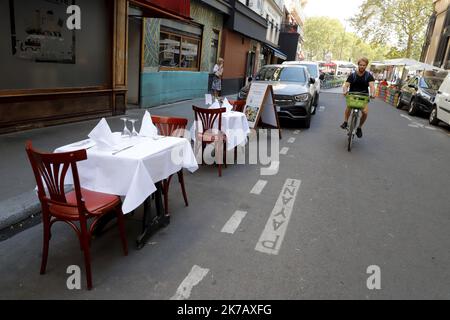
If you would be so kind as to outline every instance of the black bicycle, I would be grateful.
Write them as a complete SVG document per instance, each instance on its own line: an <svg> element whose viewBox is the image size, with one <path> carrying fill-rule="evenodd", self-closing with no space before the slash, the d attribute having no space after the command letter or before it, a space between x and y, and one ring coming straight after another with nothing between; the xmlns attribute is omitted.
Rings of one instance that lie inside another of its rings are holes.
<svg viewBox="0 0 450 320"><path fill-rule="evenodd" d="M362 111L366 107L370 100L370 97L368 93L353 92L349 92L346 96L347 107L351 109L350 120L349 125L347 129L348 141L348 152L351 152L353 141L356 134L356 130L358 127Z"/></svg>

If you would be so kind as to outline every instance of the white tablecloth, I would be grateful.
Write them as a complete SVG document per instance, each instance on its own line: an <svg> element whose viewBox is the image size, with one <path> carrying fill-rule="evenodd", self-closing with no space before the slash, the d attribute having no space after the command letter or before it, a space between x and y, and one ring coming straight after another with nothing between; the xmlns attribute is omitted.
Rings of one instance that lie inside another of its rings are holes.
<svg viewBox="0 0 450 320"><path fill-rule="evenodd" d="M199 168L189 141L183 138L165 137L157 140L141 137L133 138L124 138L124 145L135 145L130 148L122 151L114 155L112 150L100 150L95 146L87 150L88 159L77 163L81 186L89 190L122 196L125 197L123 202L122 210L125 214L131 212L144 202L146 198L156 190L155 183L167 178L183 168L193 172ZM55 152L65 152L80 148L79 144L75 147L71 145L58 148ZM69 171L66 178L66 184L73 184L72 175Z"/></svg>
<svg viewBox="0 0 450 320"><path fill-rule="evenodd" d="M247 136L250 132L250 130L247 119L244 113L234 111L222 113L222 120L221 131L225 133L227 137L227 150L232 150L237 146L247 141ZM195 121L191 128L191 133L192 141L196 139L195 131L197 130L197 122ZM218 128L218 121L216 121L213 127ZM199 127L202 131L202 125L199 121Z"/></svg>

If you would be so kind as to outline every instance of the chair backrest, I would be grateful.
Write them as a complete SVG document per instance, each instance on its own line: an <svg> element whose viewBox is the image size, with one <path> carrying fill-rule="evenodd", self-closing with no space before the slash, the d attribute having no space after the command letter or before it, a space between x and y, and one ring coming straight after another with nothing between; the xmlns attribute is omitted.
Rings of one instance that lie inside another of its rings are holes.
<svg viewBox="0 0 450 320"><path fill-rule="evenodd" d="M47 153L39 152L33 149L31 141L27 141L26 146L26 151L34 173L38 189L38 195L42 204L46 206L53 204L59 206L74 208L77 207L79 213L85 212L84 202L82 199L81 190L76 162L87 159L87 155L86 150L79 150L71 152L61 153ZM73 177L73 186L76 194L77 204L68 204L66 199L65 184L65 178L70 167Z"/></svg>
<svg viewBox="0 0 450 320"><path fill-rule="evenodd" d="M222 120L222 114L226 112L226 108L220 108L210 109L200 108L193 105L193 109L195 114L195 120L197 121L201 121L203 132L210 131L214 129L214 124L217 120L217 128L220 132L221 128Z"/></svg>
<svg viewBox="0 0 450 320"><path fill-rule="evenodd" d="M170 136L183 137L184 135L184 131L186 128L188 121L186 118L169 117L159 116L152 116L152 121L159 131L160 135L166 136Z"/></svg>
<svg viewBox="0 0 450 320"><path fill-rule="evenodd" d="M244 111L244 108L246 104L246 100L236 100L232 102L233 107L233 111L242 112Z"/></svg>

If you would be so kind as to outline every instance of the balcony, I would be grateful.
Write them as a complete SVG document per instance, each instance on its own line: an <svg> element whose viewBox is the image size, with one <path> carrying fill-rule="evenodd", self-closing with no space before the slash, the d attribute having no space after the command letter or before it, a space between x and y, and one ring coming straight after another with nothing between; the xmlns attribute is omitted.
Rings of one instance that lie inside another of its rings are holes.
<svg viewBox="0 0 450 320"><path fill-rule="evenodd" d="M300 27L298 25L294 24L281 24L281 29L280 31L284 33L295 33L300 34Z"/></svg>

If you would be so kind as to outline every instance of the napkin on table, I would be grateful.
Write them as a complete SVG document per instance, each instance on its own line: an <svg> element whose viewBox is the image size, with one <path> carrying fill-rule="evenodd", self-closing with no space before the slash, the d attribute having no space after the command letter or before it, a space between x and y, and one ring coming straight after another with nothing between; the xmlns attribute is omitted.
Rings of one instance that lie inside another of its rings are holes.
<svg viewBox="0 0 450 320"><path fill-rule="evenodd" d="M154 137L158 135L158 130L154 124L153 123L150 113L146 110L142 120L141 127L139 134L140 136L149 137Z"/></svg>
<svg viewBox="0 0 450 320"><path fill-rule="evenodd" d="M232 111L233 107L229 102L227 98L225 98L223 102L222 107L225 107L226 108L226 112L228 112Z"/></svg>
<svg viewBox="0 0 450 320"><path fill-rule="evenodd" d="M215 109L220 108L220 104L218 100L216 98L215 101L209 108L210 109Z"/></svg>
<svg viewBox="0 0 450 320"><path fill-rule="evenodd" d="M102 118L98 124L96 126L88 135L89 138L94 141L98 148L110 148L120 143L117 136L113 135L113 134L105 118Z"/></svg>
<svg viewBox="0 0 450 320"><path fill-rule="evenodd" d="M207 105L211 105L212 103L212 95L210 94L205 94L205 104Z"/></svg>

